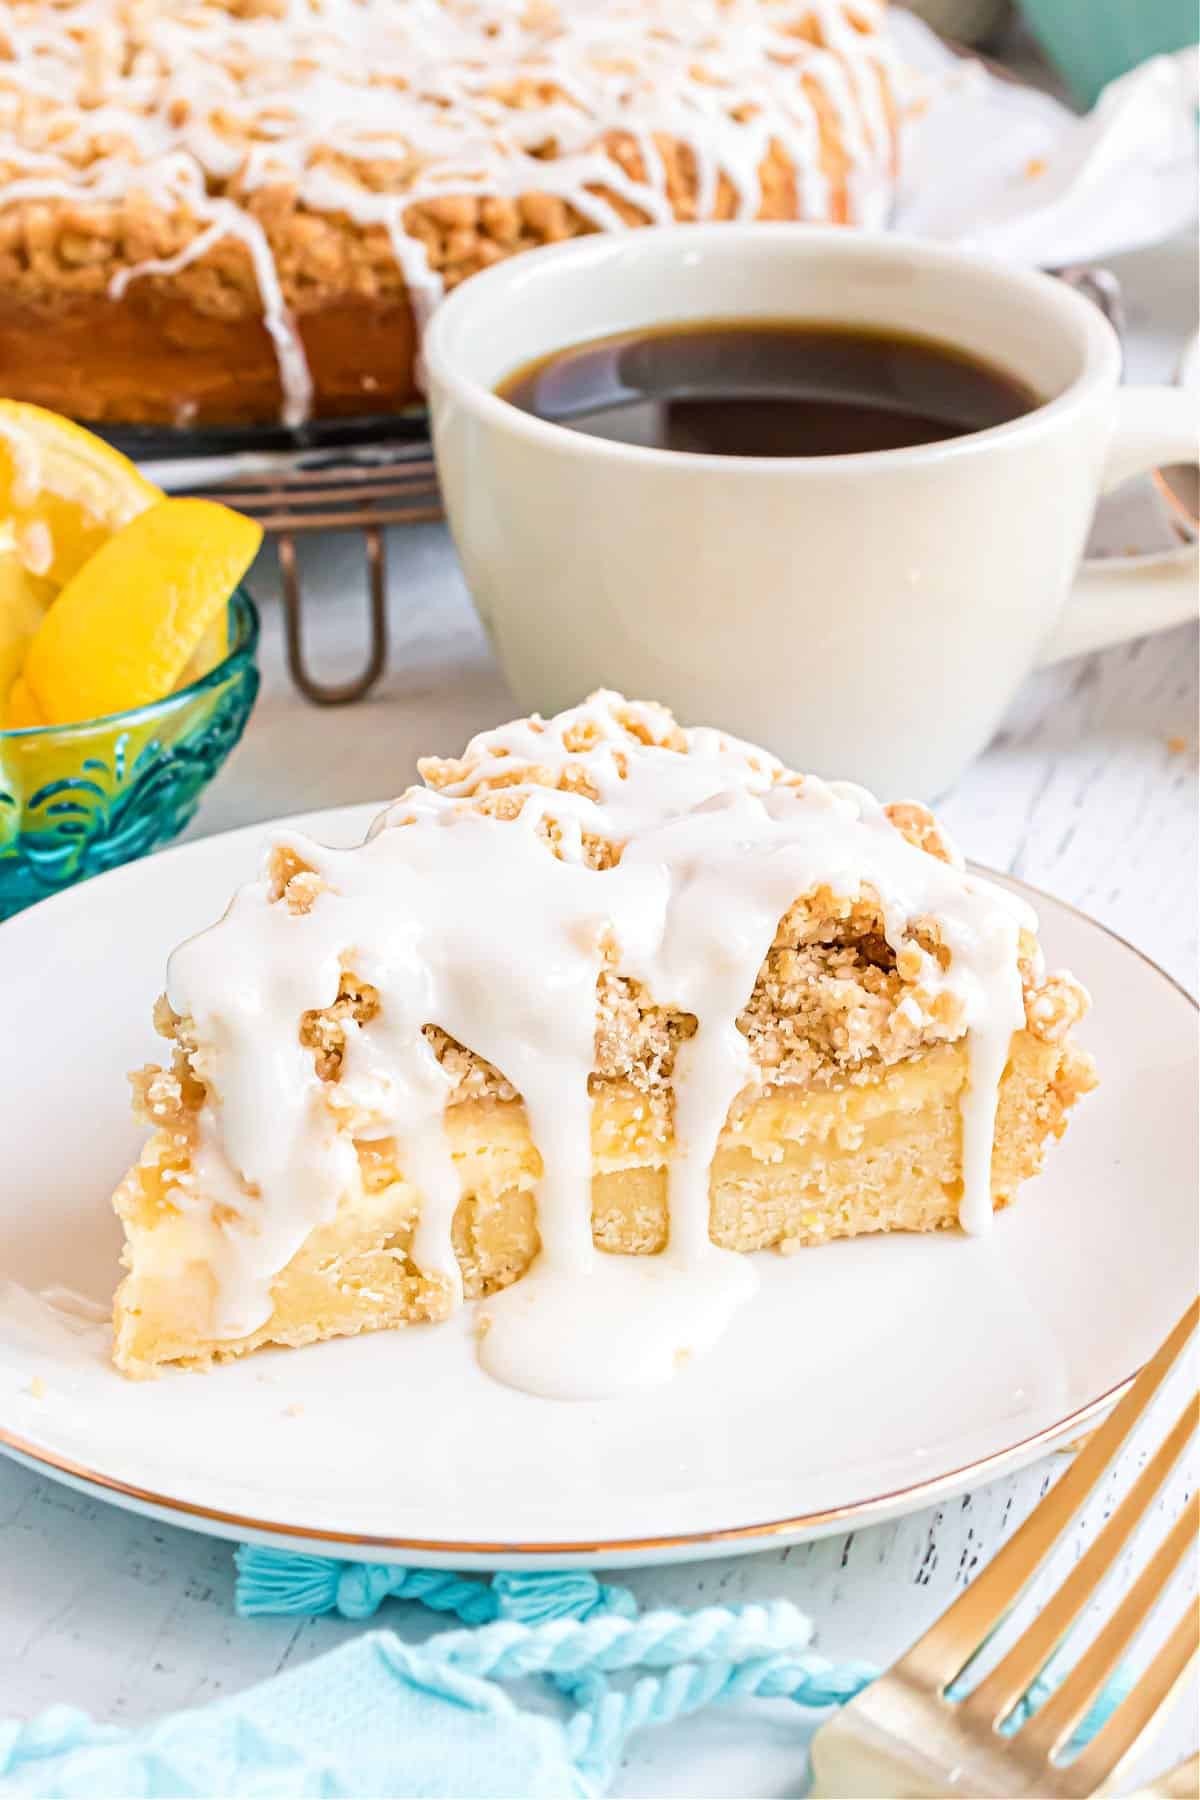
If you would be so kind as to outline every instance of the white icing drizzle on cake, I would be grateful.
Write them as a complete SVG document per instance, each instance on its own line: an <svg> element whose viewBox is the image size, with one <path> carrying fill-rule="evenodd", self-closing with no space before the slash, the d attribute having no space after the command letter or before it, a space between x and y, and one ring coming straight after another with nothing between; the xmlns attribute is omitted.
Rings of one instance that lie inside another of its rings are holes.
<svg viewBox="0 0 1200 1800"><path fill-rule="evenodd" d="M198 230L177 254L123 268L110 284L115 299L141 278L178 272L228 236L242 241L252 261L265 323L275 345L287 421L307 417L313 385L264 226L226 187L245 195L278 184L293 192L301 208L385 228L420 327L443 288L405 214L416 203L457 195L556 194L602 231L626 227L599 187L618 195L654 224L674 221L655 133L681 141L694 156L698 219L713 216L722 175L735 190L738 218L754 218L761 200L758 168L774 142L795 168L800 212L809 221L831 217L817 105L802 83L812 83L841 135L851 222L881 224L890 200L890 133L882 89L883 72L898 92L898 71L884 35L882 0L426 0L287 0L280 15L239 16L202 0L143 10L137 20L137 50L121 67L110 0L10 6L2 28L9 56L0 73L0 207L51 198L104 209L134 193ZM643 155L643 179L625 173L600 141L613 131L631 134ZM35 147L25 142L23 94L62 107ZM805 21L816 24L819 45L787 29ZM527 84L517 106L503 97L518 82ZM389 166L380 190L366 165Z"/></svg>
<svg viewBox="0 0 1200 1800"><path fill-rule="evenodd" d="M423 1197L412 1261L458 1288L450 1228L461 1189L443 1129L450 1079L422 1032L431 1023L495 1066L520 1094L543 1169L535 1194L541 1250L529 1274L487 1303L484 1366L519 1386L589 1394L668 1375L678 1354L709 1342L754 1283L749 1260L718 1249L709 1239L709 1166L733 1102L760 1079L738 1022L781 919L796 898L823 886L852 900L868 889L879 899L889 945L922 958L918 986L929 1001L951 995L967 1031L968 1080L962 1104L962 1226L979 1233L991 1223L990 1165L998 1088L1013 1033L1025 1022L1017 940L1037 922L1021 900L910 844L869 793L850 785L790 776L768 753L704 727L685 732L686 753L632 736L626 725L663 716L605 691L550 721L525 720L476 737L450 787L410 789L378 818L362 847L334 851L292 832L276 841L321 879L308 910L292 910L265 876L238 893L223 921L174 952L167 995L201 1047L193 1062L207 1089L191 1164L176 1197L204 1223L217 1287L216 1337L249 1334L269 1318L271 1282L313 1229L361 1190L356 1142L394 1138L397 1164ZM607 948L658 1004L694 1014L698 1029L676 1051L667 1250L652 1258L605 1256L592 1246L591 1098L597 984ZM345 971L378 990L379 1011L363 1024L347 1019L339 1079L323 1082L299 1033L302 1013L334 1004ZM597 799L521 779L523 770L582 773ZM514 818L479 811L482 785L503 777ZM584 833L621 847L615 866L594 869L584 858ZM943 955L918 948L911 931L917 921L934 923ZM613 1320L617 1288L628 1300Z"/></svg>

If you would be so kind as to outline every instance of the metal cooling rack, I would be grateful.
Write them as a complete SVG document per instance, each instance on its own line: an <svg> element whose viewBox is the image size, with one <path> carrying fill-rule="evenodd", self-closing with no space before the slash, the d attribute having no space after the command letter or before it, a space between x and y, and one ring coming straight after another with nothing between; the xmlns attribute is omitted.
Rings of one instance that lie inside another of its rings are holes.
<svg viewBox="0 0 1200 1800"><path fill-rule="evenodd" d="M206 443L198 456L192 443L184 455L142 463L146 472L172 493L202 496L223 503L257 520L277 545L281 576L288 671L300 692L315 705L342 705L365 697L383 673L388 653L386 528L439 520L443 515L432 452L425 438L379 441L370 421L340 443L297 450L247 448L246 437L222 438L223 451L214 455ZM305 650L304 591L297 540L313 532L363 532L368 578L367 640L363 663L357 675L340 682L322 681L310 668Z"/></svg>

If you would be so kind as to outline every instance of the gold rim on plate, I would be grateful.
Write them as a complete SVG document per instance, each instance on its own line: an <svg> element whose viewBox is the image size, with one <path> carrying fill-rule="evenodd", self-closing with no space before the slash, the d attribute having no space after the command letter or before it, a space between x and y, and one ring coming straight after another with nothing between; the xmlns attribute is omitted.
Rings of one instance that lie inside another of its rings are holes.
<svg viewBox="0 0 1200 1800"><path fill-rule="evenodd" d="M1041 1430L974 1461L878 1495L821 1510L755 1523L649 1537L540 1542L438 1540L336 1531L245 1516L141 1488L41 1448L0 1426L0 1446L38 1471L95 1489L118 1505L152 1507L184 1526L200 1520L221 1528L216 1535L231 1536L244 1533L325 1547L344 1546L360 1550L414 1553L423 1556L452 1556L482 1563L491 1557L508 1559L592 1556L645 1558L659 1551L676 1551L823 1532L838 1525L870 1524L871 1515L908 1512L1033 1460L1041 1449L1049 1450L1117 1402L1136 1378L1140 1365L1107 1391ZM1129 940L1075 906L1014 877L971 862L975 872L1058 907L1095 928L1133 954L1180 995L1197 1012L1197 999L1177 980Z"/></svg>

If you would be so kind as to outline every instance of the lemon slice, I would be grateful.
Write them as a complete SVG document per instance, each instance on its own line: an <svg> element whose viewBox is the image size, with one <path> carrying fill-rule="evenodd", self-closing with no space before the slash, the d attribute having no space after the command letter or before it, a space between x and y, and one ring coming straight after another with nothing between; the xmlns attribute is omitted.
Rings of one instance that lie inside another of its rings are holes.
<svg viewBox="0 0 1200 1800"><path fill-rule="evenodd" d="M31 404L0 399L0 518L11 521L18 558L29 573L63 586L113 533L163 497L160 490L146 480L128 459L75 423Z"/></svg>
<svg viewBox="0 0 1200 1800"><path fill-rule="evenodd" d="M6 713L3 722L6 729L21 730L42 726L48 723L23 677L18 675L13 682L9 693Z"/></svg>
<svg viewBox="0 0 1200 1800"><path fill-rule="evenodd" d="M214 502L197 499L164 499L149 507L106 541L55 598L26 655L22 680L14 684L9 715L37 713L49 724L101 717L149 703L170 693L225 607L230 594L256 553L263 535L259 525Z"/></svg>
<svg viewBox="0 0 1200 1800"><path fill-rule="evenodd" d="M29 574L22 564L15 547L15 535L9 527L0 523L0 706L20 671L28 648L46 613L54 589L49 583ZM6 722L0 711L0 728Z"/></svg>
<svg viewBox="0 0 1200 1800"><path fill-rule="evenodd" d="M215 617L205 631L195 651L182 671L176 683L176 687L182 688L201 678L228 656L230 646L228 610L223 608Z"/></svg>

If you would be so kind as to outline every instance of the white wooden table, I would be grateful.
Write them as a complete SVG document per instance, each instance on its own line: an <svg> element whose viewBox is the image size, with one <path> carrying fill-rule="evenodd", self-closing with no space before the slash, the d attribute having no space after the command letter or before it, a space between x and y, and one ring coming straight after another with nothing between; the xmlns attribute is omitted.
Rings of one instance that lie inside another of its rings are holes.
<svg viewBox="0 0 1200 1800"><path fill-rule="evenodd" d="M968 854L1062 895L1140 946L1186 986L1196 985L1196 634L1188 627L1035 675L1023 690L997 740L940 807ZM245 1686L358 1630L339 1621L236 1620L229 1546L85 1499L0 1458L0 1716L29 1715L58 1700L81 1705L102 1719L132 1724ZM204 833L285 812L389 795L410 781L419 751L455 752L470 732L510 715L510 707L440 526L394 535L392 550L393 655L390 675L367 704L317 714L294 695L283 672L279 615L267 570L254 583L266 601L262 697L247 737L193 829ZM640 1573L629 1579L644 1601L678 1606L786 1594L814 1616L825 1653L887 1661L929 1623L1022 1519L1064 1465L1061 1456L900 1522L791 1550ZM803 1784L796 1723L782 1702L718 1711L635 1742L617 1790L622 1795L794 1795ZM1167 379L1197 315L1194 247L1177 244L1117 262L1131 312L1129 371L1132 380ZM323 550L321 616L312 654L327 672L354 665L360 621L358 545ZM1179 1708L1155 1764L1181 1757L1195 1745L1194 1698ZM413 1634L428 1629L422 1617L394 1607L387 1619Z"/></svg>

